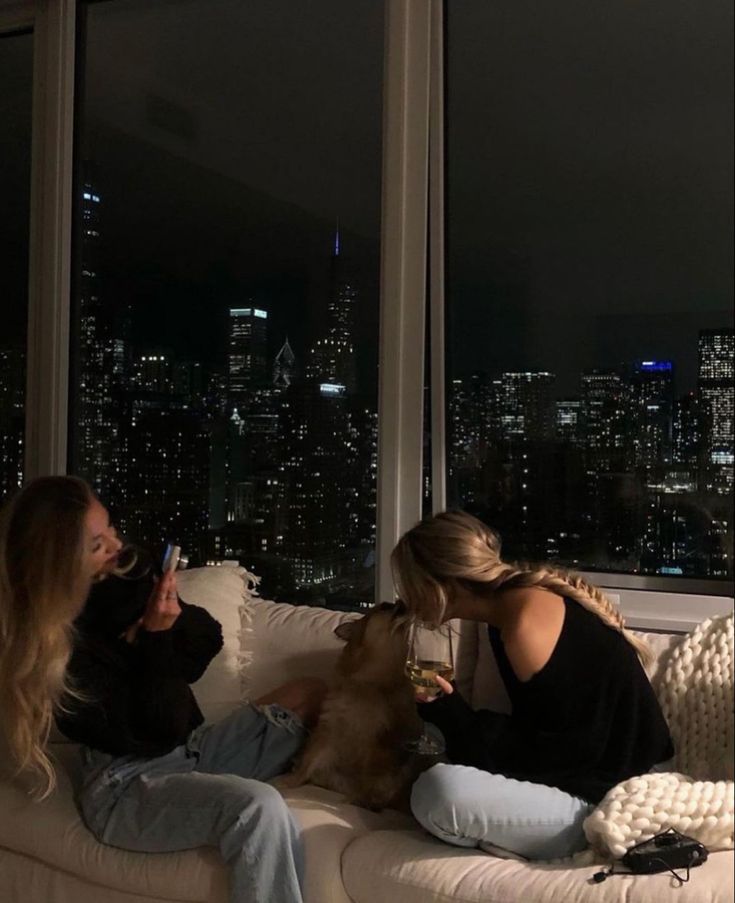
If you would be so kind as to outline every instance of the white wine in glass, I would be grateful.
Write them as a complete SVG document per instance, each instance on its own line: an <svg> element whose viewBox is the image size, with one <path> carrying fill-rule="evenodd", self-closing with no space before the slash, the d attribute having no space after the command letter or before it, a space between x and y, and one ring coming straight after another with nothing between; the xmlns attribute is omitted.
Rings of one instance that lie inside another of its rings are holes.
<svg viewBox="0 0 735 903"><path fill-rule="evenodd" d="M448 623L437 626L416 620L410 626L406 673L414 686L426 701L431 701L442 692L436 681L437 675L450 682L454 675L453 654L450 625ZM420 737L406 745L409 749L423 755L441 755L445 750L445 745L436 737L430 735L425 728Z"/></svg>
<svg viewBox="0 0 735 903"><path fill-rule="evenodd" d="M407 662L406 671L413 685L421 691L422 696L432 699L439 695L441 689L436 681L437 675L450 682L454 676L454 669L450 663L444 661L426 660L422 659L415 662Z"/></svg>

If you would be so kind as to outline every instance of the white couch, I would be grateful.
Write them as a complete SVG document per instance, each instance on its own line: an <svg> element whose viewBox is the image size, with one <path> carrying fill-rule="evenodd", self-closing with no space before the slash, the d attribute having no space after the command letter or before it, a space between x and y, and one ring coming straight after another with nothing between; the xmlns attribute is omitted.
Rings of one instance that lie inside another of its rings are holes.
<svg viewBox="0 0 735 903"><path fill-rule="evenodd" d="M690 882L679 888L670 875L612 877L600 885L590 882L599 865L530 864L446 846L421 830L409 817L396 812L373 813L342 802L338 795L309 785L286 793L286 798L302 828L306 854L306 903L611 903L618 900L628 903L730 903L733 899L733 852L714 852L704 865L692 871ZM97 843L80 819L73 801L73 785L78 776L77 747L57 737L52 749L59 764L59 787L49 799L35 804L7 780L0 784L0 903L227 903L227 873L215 850L205 848L173 854L141 854L117 850ZM250 596L243 570L224 567L191 570L179 576L181 597L206 606L223 624L226 646L194 689L207 718L220 717L246 698L255 697L290 678L305 674L328 677L342 645L333 635L334 626L353 615L267 602ZM479 644L477 625L462 625L457 658L457 678L461 691L476 705L504 706L504 694L486 643ZM672 643L671 637L655 637L658 652Z"/></svg>

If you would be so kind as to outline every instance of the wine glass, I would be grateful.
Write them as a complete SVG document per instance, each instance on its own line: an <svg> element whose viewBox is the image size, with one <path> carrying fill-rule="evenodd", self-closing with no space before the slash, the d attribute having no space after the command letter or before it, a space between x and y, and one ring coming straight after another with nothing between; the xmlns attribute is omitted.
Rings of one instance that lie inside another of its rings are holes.
<svg viewBox="0 0 735 903"><path fill-rule="evenodd" d="M448 681L452 680L454 675L453 654L450 624L446 623L438 626L418 620L412 620L410 627L406 673L414 687L419 690L425 699L432 700L441 693L441 689L434 679L439 676ZM423 755L441 755L445 750L445 744L438 738L429 734L424 726L422 733L418 738L406 744L406 748Z"/></svg>

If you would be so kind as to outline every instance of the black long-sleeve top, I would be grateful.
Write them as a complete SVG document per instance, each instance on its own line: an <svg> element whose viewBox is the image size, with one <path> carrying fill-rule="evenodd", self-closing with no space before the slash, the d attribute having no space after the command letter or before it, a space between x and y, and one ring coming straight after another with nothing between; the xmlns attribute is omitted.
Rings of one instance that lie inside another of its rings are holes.
<svg viewBox="0 0 735 903"><path fill-rule="evenodd" d="M149 570L136 576L110 577L93 586L84 609L75 623L76 637L68 671L71 686L82 694L83 700L68 697L56 717L57 727L69 739L117 756L131 754L149 757L162 755L184 742L190 732L204 720L189 684L199 679L222 646L222 630L218 622L203 608L180 601L181 613L171 628L160 631L148 631L140 627L132 644L121 635L142 616L153 586L153 575Z"/></svg>
<svg viewBox="0 0 735 903"><path fill-rule="evenodd" d="M518 680L506 655L498 629L489 627L489 638L512 705L511 715L484 710L474 711L457 692L418 706L421 717L439 727L445 736L450 761L515 778L553 786L593 803L599 802L608 790L624 779L643 773L673 755L673 744L657 699L634 649L619 632L606 626L596 615L575 602L565 599L565 617L560 637L547 664L527 682Z"/></svg>

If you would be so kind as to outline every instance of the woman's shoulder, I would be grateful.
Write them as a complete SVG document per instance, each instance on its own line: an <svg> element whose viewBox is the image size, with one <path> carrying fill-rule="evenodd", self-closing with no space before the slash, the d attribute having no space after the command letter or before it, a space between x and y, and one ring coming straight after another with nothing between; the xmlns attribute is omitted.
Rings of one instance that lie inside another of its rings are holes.
<svg viewBox="0 0 735 903"><path fill-rule="evenodd" d="M543 669L551 657L564 627L565 615L565 599L549 591L532 587L509 590L504 596L502 603L505 607L501 637L507 658L519 680L526 681Z"/></svg>
<svg viewBox="0 0 735 903"><path fill-rule="evenodd" d="M501 590L498 597L503 610L503 632L525 632L538 630L540 625L559 622L564 619L565 599L553 591L539 587L515 587L505 590Z"/></svg>

